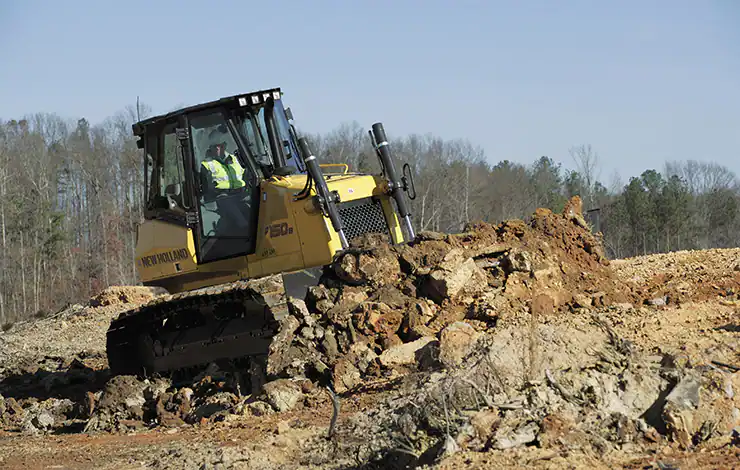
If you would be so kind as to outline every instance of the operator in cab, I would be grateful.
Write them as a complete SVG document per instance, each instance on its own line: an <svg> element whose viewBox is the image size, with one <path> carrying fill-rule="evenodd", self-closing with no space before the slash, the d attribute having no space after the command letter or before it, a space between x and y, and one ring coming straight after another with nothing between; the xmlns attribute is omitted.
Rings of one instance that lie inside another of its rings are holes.
<svg viewBox="0 0 740 470"><path fill-rule="evenodd" d="M203 189L204 194L212 193L213 195L245 191L246 185L244 177L245 170L241 165L237 157L226 150L227 144L227 134L219 126L212 130L208 136L208 146L205 157L201 164L205 170L201 173L205 176Z"/></svg>
<svg viewBox="0 0 740 470"><path fill-rule="evenodd" d="M238 235L233 230L243 230L249 228L249 219L251 199L251 188L249 184L249 173L245 171L238 158L227 150L227 141L233 141L224 125L220 125L209 132L207 139L207 147L205 157L201 164L201 186L204 203L216 202L216 210L220 217L222 228L218 231L227 236Z"/></svg>

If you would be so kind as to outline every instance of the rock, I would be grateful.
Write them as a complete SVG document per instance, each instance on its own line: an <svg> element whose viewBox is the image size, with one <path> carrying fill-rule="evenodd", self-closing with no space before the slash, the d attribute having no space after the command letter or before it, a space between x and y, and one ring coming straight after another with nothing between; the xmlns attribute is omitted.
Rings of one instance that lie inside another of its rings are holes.
<svg viewBox="0 0 740 470"><path fill-rule="evenodd" d="M417 360L416 353L430 343L437 340L432 336L424 337L412 342L393 347L384 351L379 357L380 363L387 367L395 365L406 365L415 364Z"/></svg>
<svg viewBox="0 0 740 470"><path fill-rule="evenodd" d="M378 357L376 353L365 344L359 343L354 343L350 348L350 352L356 359L355 364L360 372L364 373L368 368Z"/></svg>
<svg viewBox="0 0 740 470"><path fill-rule="evenodd" d="M305 325L311 327L318 326L319 316L314 314L313 314L306 317L303 322Z"/></svg>
<svg viewBox="0 0 740 470"><path fill-rule="evenodd" d="M268 403L275 409L280 412L288 411L294 408L303 395L301 387L295 381L288 379L280 379L269 382L264 385L264 392Z"/></svg>
<svg viewBox="0 0 740 470"><path fill-rule="evenodd" d="M555 308L555 300L549 295L543 293L539 293L533 298L530 306L530 310L531 314L535 316L535 318L544 318L553 313Z"/></svg>
<svg viewBox="0 0 740 470"><path fill-rule="evenodd" d="M516 272L522 272L527 273L532 272L532 268L531 255L525 251L523 251L516 249L512 249L502 260L502 266L507 273Z"/></svg>
<svg viewBox="0 0 740 470"><path fill-rule="evenodd" d="M426 335L433 335L432 331L426 325L433 317L434 313L430 306L425 302L421 301L417 301L411 305L404 316L399 334L406 340L414 340Z"/></svg>
<svg viewBox="0 0 740 470"><path fill-rule="evenodd" d="M464 359L473 349L480 335L470 324L463 322L456 322L449 325L442 330L440 334L440 343L439 347L440 351L439 358L442 363L448 367L456 367L461 365Z"/></svg>
<svg viewBox="0 0 740 470"><path fill-rule="evenodd" d="M300 325L299 319L291 315L280 321L280 330L273 338L269 348L269 354L266 369L267 376L276 376L289 365L292 360L290 353L291 349L290 347L296 332Z"/></svg>
<svg viewBox="0 0 740 470"><path fill-rule="evenodd" d="M487 442L495 430L495 428L500 421L499 413L498 409L485 409L475 413L471 418L470 422L475 432L475 436L483 445Z"/></svg>
<svg viewBox="0 0 740 470"><path fill-rule="evenodd" d="M625 311L633 310L635 306L631 303L621 302L623 303L619 303L613 304L618 310Z"/></svg>
<svg viewBox="0 0 740 470"><path fill-rule="evenodd" d="M357 295L349 295L345 294L340 301L332 306L326 313L326 319L335 324L346 324L349 320L353 312L357 310L365 300L357 300Z"/></svg>
<svg viewBox="0 0 740 470"><path fill-rule="evenodd" d="M573 306L579 308L588 308L592 306L593 302L591 297L585 294L575 294L573 297Z"/></svg>
<svg viewBox="0 0 740 470"><path fill-rule="evenodd" d="M290 422L286 421L282 421L278 423L277 428L277 434L285 434L291 430Z"/></svg>
<svg viewBox="0 0 740 470"><path fill-rule="evenodd" d="M50 428L54 425L55 421L54 417L46 410L41 410L37 415L33 417L32 422L33 425L40 429L45 430Z"/></svg>
<svg viewBox="0 0 740 470"><path fill-rule="evenodd" d="M322 339L321 346L322 350L330 362L333 362L338 355L339 354L337 341L333 329L327 329L324 334Z"/></svg>
<svg viewBox="0 0 740 470"><path fill-rule="evenodd" d="M665 296L661 297L657 297L646 301L646 304L654 306L665 306L667 302L667 298L668 297Z"/></svg>
<svg viewBox="0 0 740 470"><path fill-rule="evenodd" d="M301 336L305 338L310 341L316 338L315 329L309 326L304 326L306 327L301 328L300 332Z"/></svg>
<svg viewBox="0 0 740 470"><path fill-rule="evenodd" d="M316 325L313 329L314 335L317 340L321 340L324 336L325 332L324 328L319 325Z"/></svg>
<svg viewBox="0 0 740 470"><path fill-rule="evenodd" d="M692 443L692 437L696 430L694 426L692 413L688 410L683 410L678 408L672 404L667 404L663 411L663 419L665 423L668 434L674 441L679 443L685 449L691 448Z"/></svg>
<svg viewBox="0 0 740 470"><path fill-rule="evenodd" d="M518 299L526 297L529 291L530 274L518 271L514 271L509 273L506 280L504 291L507 297L511 299Z"/></svg>
<svg viewBox="0 0 740 470"><path fill-rule="evenodd" d="M136 377L130 376L115 376L107 383L99 402L99 409L115 412L121 412L139 419L143 418L143 412L142 408L146 401L144 396L144 392L147 388L147 384L138 381Z"/></svg>
<svg viewBox="0 0 740 470"><path fill-rule="evenodd" d="M263 401L254 401L256 402L249 403L246 407L246 411L248 411L251 415L259 417L268 415L274 412L272 407L267 403Z"/></svg>
<svg viewBox="0 0 740 470"><path fill-rule="evenodd" d="M591 294L591 302L594 307L601 307L606 306L607 302L607 298L606 293L602 292L598 292Z"/></svg>
<svg viewBox="0 0 740 470"><path fill-rule="evenodd" d="M337 361L332 372L332 383L336 392L341 393L351 389L361 382L362 378L359 370L347 356Z"/></svg>
<svg viewBox="0 0 740 470"><path fill-rule="evenodd" d="M694 421L693 411L699 407L700 403L700 390L701 386L700 379L696 374L690 374L682 379L673 389L666 398L666 402L662 414L667 430L672 439L680 444L685 449L692 447L692 438L698 430Z"/></svg>
<svg viewBox="0 0 740 470"><path fill-rule="evenodd" d="M532 277L540 281L550 281L560 277L561 269L557 264L555 260L548 258L546 258L533 265L531 272Z"/></svg>
<svg viewBox="0 0 740 470"><path fill-rule="evenodd" d="M443 459L452 455L456 453L460 450L459 446L455 440L448 433L445 437L440 456Z"/></svg>
<svg viewBox="0 0 740 470"><path fill-rule="evenodd" d="M239 399L233 393L222 391L206 395L205 396L193 401L191 411L188 415L186 421L193 423L201 420L204 418L210 419L217 415L222 415L232 410Z"/></svg>
<svg viewBox="0 0 740 470"><path fill-rule="evenodd" d="M108 381L104 389L93 413L85 428L85 432L102 430L109 431L131 427L137 427L143 425L144 409L146 403L145 392L149 390L149 385L133 376L123 375L115 376Z"/></svg>
<svg viewBox="0 0 740 470"><path fill-rule="evenodd" d="M380 346L382 350L386 350L403 344L405 342L396 334L381 334L377 337L376 341Z"/></svg>
<svg viewBox="0 0 740 470"><path fill-rule="evenodd" d="M416 241L443 241L447 239L447 234L438 232L430 231L425 230L420 232L416 235Z"/></svg>
<svg viewBox="0 0 740 470"><path fill-rule="evenodd" d="M512 249L512 245L509 243L496 243L484 246L475 250L470 254L475 257L483 256L496 257Z"/></svg>
<svg viewBox="0 0 740 470"><path fill-rule="evenodd" d="M334 300L336 297L336 289L331 289L321 284L314 286L310 286L307 291L306 300L306 304L309 310L324 315L326 315L329 310L334 307Z"/></svg>
<svg viewBox="0 0 740 470"><path fill-rule="evenodd" d="M404 319L404 314L400 311L391 309L388 305L379 302L377 303L362 305L362 312L355 317L360 319L356 328L366 334L371 334L373 333L388 336L396 334L399 330Z"/></svg>
<svg viewBox="0 0 740 470"><path fill-rule="evenodd" d="M536 438L539 430L539 425L534 422L528 422L528 423L521 425L512 431L505 433L497 433L493 446L493 448L501 450L517 447L533 442Z"/></svg>
<svg viewBox="0 0 740 470"><path fill-rule="evenodd" d="M290 314L296 317L300 320L302 320L310 316L308 308L304 300L292 297L289 297L287 302Z"/></svg>
<svg viewBox="0 0 740 470"><path fill-rule="evenodd" d="M565 443L578 445L577 439L579 432L576 425L569 419L565 418L559 414L548 414L542 420L540 427L540 431L537 440L541 448L554 448Z"/></svg>
<svg viewBox="0 0 740 470"><path fill-rule="evenodd" d="M359 270L363 273L363 276L376 286L391 285L397 281L401 271L400 263L397 256L387 248L384 250L375 249L370 256L364 255L360 256Z"/></svg>
<svg viewBox="0 0 740 470"><path fill-rule="evenodd" d="M359 240L355 239L352 244L360 248L359 254L350 253L342 257L336 269L342 279L349 280L351 284L356 281L367 282L376 287L395 283L401 271L398 258L394 251L387 245L378 240L362 239L367 237L361 236ZM358 245L366 245L361 247Z"/></svg>
<svg viewBox="0 0 740 470"><path fill-rule="evenodd" d="M699 407L700 403L700 391L701 385L700 378L694 374L690 374L683 378L673 389L666 398L666 401L674 404L681 409L695 409Z"/></svg>
<svg viewBox="0 0 740 470"><path fill-rule="evenodd" d="M474 292L479 291L487 286L487 276L476 264L472 258L460 259L458 254L453 249L441 265L430 273L425 286L425 290L428 296L436 302L440 303L447 298L454 299L467 287L469 291Z"/></svg>

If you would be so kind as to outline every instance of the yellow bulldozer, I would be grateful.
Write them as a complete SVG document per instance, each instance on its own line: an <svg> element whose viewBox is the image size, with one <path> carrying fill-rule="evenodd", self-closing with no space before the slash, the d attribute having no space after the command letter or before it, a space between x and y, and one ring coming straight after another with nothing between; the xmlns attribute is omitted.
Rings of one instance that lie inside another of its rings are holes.
<svg viewBox="0 0 740 470"><path fill-rule="evenodd" d="M331 272L351 249L353 240L370 233L383 235L395 245L415 238L407 198L414 199L415 192L408 164L397 173L382 123L374 123L368 133L380 163L380 174L355 173L345 164L320 164L305 138L299 138L290 108L284 107L280 87L227 97L143 120L131 126L144 159L145 210L143 222L138 226L135 260L143 285L163 287L171 294L125 312L112 321L107 334L107 355L113 375L168 373L202 367L211 363L233 363L265 356L280 324L269 304L274 300L247 281L281 274L285 294L301 298L322 273Z"/></svg>

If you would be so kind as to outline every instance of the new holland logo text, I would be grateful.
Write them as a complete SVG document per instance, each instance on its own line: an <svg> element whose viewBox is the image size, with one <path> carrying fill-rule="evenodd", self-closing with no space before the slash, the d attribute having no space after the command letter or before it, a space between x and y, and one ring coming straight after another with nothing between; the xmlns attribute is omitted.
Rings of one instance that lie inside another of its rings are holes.
<svg viewBox="0 0 740 470"><path fill-rule="evenodd" d="M147 256L140 258L140 264L145 267L150 267L159 264L176 262L188 258L188 251L184 248L179 249Z"/></svg>

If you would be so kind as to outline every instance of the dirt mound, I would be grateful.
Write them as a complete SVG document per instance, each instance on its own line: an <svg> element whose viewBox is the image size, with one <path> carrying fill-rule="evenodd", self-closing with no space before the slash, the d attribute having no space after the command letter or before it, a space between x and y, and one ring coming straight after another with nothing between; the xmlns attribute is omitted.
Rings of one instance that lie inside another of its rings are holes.
<svg viewBox="0 0 740 470"><path fill-rule="evenodd" d="M37 368L58 373L56 361L51 361L51 369L44 369L49 357L69 360L79 355L102 357L100 367L105 367L105 334L111 321L122 311L147 302L163 294L163 289L137 286L114 286L103 291L89 301L87 305L73 304L49 317L15 324L11 329L0 334L0 393L2 393L2 380L10 376L36 373Z"/></svg>
<svg viewBox="0 0 740 470"><path fill-rule="evenodd" d="M614 261L612 267L615 273L625 284L631 288L638 302L659 305L679 304L689 301L700 301L718 298L727 304L737 304L740 291L740 248L730 249L692 250L650 255Z"/></svg>
<svg viewBox="0 0 740 470"><path fill-rule="evenodd" d="M453 323L465 320L477 330L485 330L505 318L527 320L530 311L556 313L632 300L631 294L611 271L598 238L591 232L580 214L570 205L562 215L541 208L528 222L513 220L495 226L484 222L470 224L462 234L421 233L414 242L401 246L378 243L374 238L356 242L352 251L340 261L339 280L329 274L320 285L310 288L305 301L291 299L291 314L283 323L280 337L274 342L267 372L269 377L325 377L338 392L350 389L369 377L383 377L399 366L417 364L417 356L426 354L433 363L432 346L441 330Z"/></svg>
<svg viewBox="0 0 740 470"><path fill-rule="evenodd" d="M90 300L89 305L93 307L111 306L118 306L124 304L143 304L151 300L160 295L168 293L163 288L139 286L110 286L102 291Z"/></svg>
<svg viewBox="0 0 740 470"><path fill-rule="evenodd" d="M88 305L72 305L50 317L17 324L0 336L0 422L5 428L22 430L27 433L45 432L62 429L81 429L89 417L85 410L88 405L88 392L98 391L109 378L105 346L106 332L111 320L123 310L148 301L162 293L161 289L133 286L115 286L105 290L91 300Z"/></svg>
<svg viewBox="0 0 740 470"><path fill-rule="evenodd" d="M693 368L669 355L655 355L636 349L597 316L578 315L572 318L562 317L549 324L541 324L528 331L510 325L487 332L469 346L472 352L457 368L406 377L402 391L389 400L378 404L373 423L374 439L381 451L365 453L364 458L380 467L408 468L431 463L460 452L491 452L532 446L549 452L551 458L565 456L575 451L598 457L597 461L606 462L623 452L639 452L674 442L676 449L694 449L710 440L728 442L740 423L740 399L734 391L740 384L740 375L704 368ZM521 344L535 343L534 349L522 350Z"/></svg>

